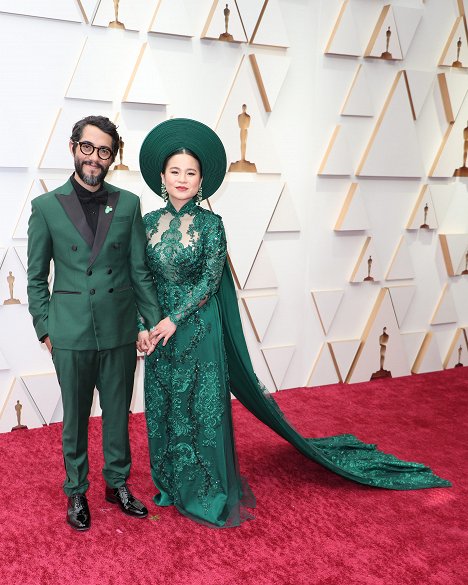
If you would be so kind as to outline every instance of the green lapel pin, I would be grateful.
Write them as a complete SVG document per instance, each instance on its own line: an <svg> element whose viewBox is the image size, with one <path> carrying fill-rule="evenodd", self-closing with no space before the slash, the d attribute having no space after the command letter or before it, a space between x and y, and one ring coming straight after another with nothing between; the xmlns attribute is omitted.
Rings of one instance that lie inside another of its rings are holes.
<svg viewBox="0 0 468 585"><path fill-rule="evenodd" d="M113 211L113 208L108 205L107 205L105 209L105 213L107 214Z"/></svg>

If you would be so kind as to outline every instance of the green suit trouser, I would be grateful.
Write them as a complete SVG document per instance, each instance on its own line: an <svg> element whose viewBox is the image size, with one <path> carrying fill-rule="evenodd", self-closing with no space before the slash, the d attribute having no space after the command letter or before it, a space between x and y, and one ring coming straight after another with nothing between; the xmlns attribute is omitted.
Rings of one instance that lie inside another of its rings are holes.
<svg viewBox="0 0 468 585"><path fill-rule="evenodd" d="M63 487L67 496L78 493L85 493L89 487L88 474L89 469L88 456L88 426L95 386L99 393L99 400L102 411L102 434L104 461L103 476L108 486L114 488L122 486L130 474L131 460L128 427L129 410L133 391L136 356L134 343L107 350L72 350L53 348L53 359L61 390L64 414L62 440L66 477Z"/></svg>

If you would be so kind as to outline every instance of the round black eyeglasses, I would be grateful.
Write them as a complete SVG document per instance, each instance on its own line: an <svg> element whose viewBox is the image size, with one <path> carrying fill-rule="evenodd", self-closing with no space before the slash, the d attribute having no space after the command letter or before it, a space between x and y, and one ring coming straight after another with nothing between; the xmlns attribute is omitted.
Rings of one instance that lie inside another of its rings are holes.
<svg viewBox="0 0 468 585"><path fill-rule="evenodd" d="M101 160L108 160L113 154L111 149L107 147L102 147L95 146L89 142L84 141L80 142L75 140L75 144L79 145L80 150L84 155L89 156L93 154L96 149L98 156Z"/></svg>

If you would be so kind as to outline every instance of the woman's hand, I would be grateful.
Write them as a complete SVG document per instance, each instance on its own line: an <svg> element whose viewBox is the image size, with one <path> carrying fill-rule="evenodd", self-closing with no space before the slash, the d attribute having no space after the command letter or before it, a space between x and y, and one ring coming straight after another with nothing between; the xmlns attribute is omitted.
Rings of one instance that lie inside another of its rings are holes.
<svg viewBox="0 0 468 585"><path fill-rule="evenodd" d="M148 355L149 355L153 352L155 348L155 344L151 341L149 332L145 330L138 333L138 339L136 343L136 346L139 351Z"/></svg>
<svg viewBox="0 0 468 585"><path fill-rule="evenodd" d="M178 327L171 321L169 317L165 317L167 318L162 319L150 333L150 338L153 345L156 346L163 338L163 346L165 346L170 338L175 332Z"/></svg>

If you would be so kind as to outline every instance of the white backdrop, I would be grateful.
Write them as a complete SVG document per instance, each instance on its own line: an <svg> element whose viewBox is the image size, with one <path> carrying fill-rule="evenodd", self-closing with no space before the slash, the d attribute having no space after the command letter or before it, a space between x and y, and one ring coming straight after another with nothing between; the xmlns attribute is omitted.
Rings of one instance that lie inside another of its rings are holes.
<svg viewBox="0 0 468 585"><path fill-rule="evenodd" d="M460 359L467 366L468 276L462 274L468 249L467 179L452 176L463 160L463 131L468 121L468 43L464 0L240 0L230 3L230 27L235 43L216 40L224 30L224 3L211 0L120 0L119 17L126 30L109 29L106 24L115 17L111 0L52 0L32 1L0 0L0 133L0 433L17 425L16 403L22 404L21 422L31 428L61 420L60 396L50 356L36 340L26 302L26 232L31 198L62 184L72 171L67 142L74 121L87 114L105 114L117 122L125 143L124 162L131 170L109 173L109 181L140 194L144 213L160 203L144 184L138 171L138 152L142 139L155 124L171 116L195 117L218 130L232 163L240 158L238 115L244 102L251 117L246 157L257 165L257 173L230 173L210 205L223 216L228 235L230 256L238 282L246 337L257 374L271 391L290 387L368 380L379 367L379 338L385 325L389 334L384 365L395 376L453 367ZM139 362L133 411L143 409L142 366ZM8 273L14 274L14 296L20 304L1 304L10 297ZM391 60L381 59L389 26ZM459 59L464 67L454 68L459 37L462 41ZM421 229L426 204L429 229ZM372 282L367 282L370 255Z"/></svg>

